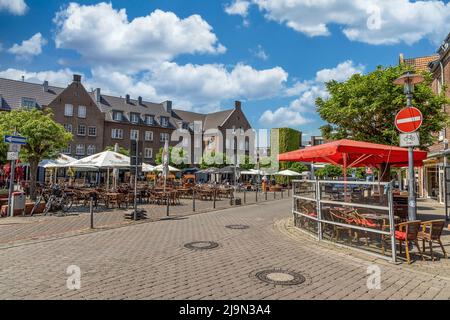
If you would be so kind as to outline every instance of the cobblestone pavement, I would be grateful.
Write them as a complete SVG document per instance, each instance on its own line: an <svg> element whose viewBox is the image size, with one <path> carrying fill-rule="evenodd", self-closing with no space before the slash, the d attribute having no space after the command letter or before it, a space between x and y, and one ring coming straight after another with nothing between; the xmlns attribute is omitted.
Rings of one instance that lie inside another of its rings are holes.
<svg viewBox="0 0 450 320"><path fill-rule="evenodd" d="M450 299L450 279L438 275L425 273L412 267L392 265L384 261L368 260L342 249L320 245L302 234L297 234L289 228L291 200L280 200L244 207L188 216L182 219L130 225L119 228L49 240L36 241L0 249L0 299L195 299L426 299ZM255 272L275 268L298 272L306 276L306 282L293 286L280 286L263 283L255 277ZM367 285L367 267L376 263L381 269L381 290L368 290ZM81 290L68 290L66 285L67 277L66 270L71 264L81 268ZM196 251L185 248L185 244L194 241L216 241L220 246L212 250ZM245 224L251 228L244 230L225 229L226 225Z"/></svg>
<svg viewBox="0 0 450 320"><path fill-rule="evenodd" d="M13 243L24 242L31 240L42 239L89 231L90 227L90 216L88 212L88 208L76 207L69 214L69 216L48 216L22 217L6 218L0 219L0 247ZM202 201L196 200L194 213L192 199L182 199L180 205L175 206L171 206L169 212L170 216L181 217L214 210L218 210L230 207L229 199L221 199L216 201L215 209L213 201ZM100 229L111 228L120 226L129 225L130 221L124 219L124 209L108 210L100 206L94 213L94 225L96 229ZM248 204L252 204L259 202L271 201L287 197L288 193L284 190L283 194L279 192L275 193L271 192L266 195L259 193L257 197L255 192L237 193L235 197L240 197L243 203ZM139 207L147 210L150 221L158 221L167 216L167 209L165 205L156 205L140 204Z"/></svg>

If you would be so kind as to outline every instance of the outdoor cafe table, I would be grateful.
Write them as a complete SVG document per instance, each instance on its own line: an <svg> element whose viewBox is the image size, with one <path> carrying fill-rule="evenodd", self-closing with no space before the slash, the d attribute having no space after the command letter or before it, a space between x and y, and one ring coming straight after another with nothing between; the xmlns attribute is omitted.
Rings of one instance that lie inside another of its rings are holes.
<svg viewBox="0 0 450 320"><path fill-rule="evenodd" d="M104 194L105 200L105 204L108 209L109 207L111 202L114 201L116 202L118 206L120 206L119 199L120 196L124 194L120 193L112 192L108 192Z"/></svg>

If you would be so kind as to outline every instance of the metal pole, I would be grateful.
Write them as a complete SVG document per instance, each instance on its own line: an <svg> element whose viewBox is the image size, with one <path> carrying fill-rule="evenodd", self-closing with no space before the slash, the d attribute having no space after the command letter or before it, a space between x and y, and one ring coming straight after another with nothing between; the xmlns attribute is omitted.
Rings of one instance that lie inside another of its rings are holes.
<svg viewBox="0 0 450 320"><path fill-rule="evenodd" d="M393 200L393 188L392 181L389 185L388 194L389 215L389 222L391 241L392 261L394 263L396 263L396 248L395 227L394 211ZM380 245L384 246L384 242Z"/></svg>
<svg viewBox="0 0 450 320"><path fill-rule="evenodd" d="M416 207L415 185L414 157L414 151L413 147L409 147L408 150L408 157L409 185L409 190L408 195L409 193L408 202L408 217L409 221L415 221L416 219L417 208Z"/></svg>
<svg viewBox="0 0 450 320"><path fill-rule="evenodd" d="M321 195L320 184L319 180L316 180L316 188L317 210L319 222L318 223L318 239L320 242L323 238L323 225L321 221L322 220L321 201Z"/></svg>
<svg viewBox="0 0 450 320"><path fill-rule="evenodd" d="M166 192L167 201L166 212L166 216L169 217L170 213L170 192Z"/></svg>
<svg viewBox="0 0 450 320"><path fill-rule="evenodd" d="M448 178L449 178L447 173L448 161L446 152L448 148L449 144L449 140L445 139L444 144L444 189L444 193L445 211L446 221L450 220L449 219L448 210L448 204L449 206L448 199L448 195L447 182Z"/></svg>
<svg viewBox="0 0 450 320"><path fill-rule="evenodd" d="M91 195L90 200L90 228L93 229L94 229L94 221L93 204L93 198Z"/></svg>
<svg viewBox="0 0 450 320"><path fill-rule="evenodd" d="M10 170L11 168L10 177L9 194L8 198L8 202L9 216L13 218L14 212L12 205L12 195L14 191L14 187L15 171L15 160L11 161Z"/></svg>
<svg viewBox="0 0 450 320"><path fill-rule="evenodd" d="M134 193L134 221L137 221L137 185L138 169L138 165L139 147L138 140L136 140L136 152L135 157L136 155L135 162L135 166Z"/></svg>
<svg viewBox="0 0 450 320"><path fill-rule="evenodd" d="M217 190L215 187L213 190L213 208L216 209L216 196Z"/></svg>
<svg viewBox="0 0 450 320"><path fill-rule="evenodd" d="M197 211L196 210L195 195L195 188L192 189L193 206L193 212Z"/></svg>
<svg viewBox="0 0 450 320"><path fill-rule="evenodd" d="M244 205L246 202L246 188L244 188Z"/></svg>

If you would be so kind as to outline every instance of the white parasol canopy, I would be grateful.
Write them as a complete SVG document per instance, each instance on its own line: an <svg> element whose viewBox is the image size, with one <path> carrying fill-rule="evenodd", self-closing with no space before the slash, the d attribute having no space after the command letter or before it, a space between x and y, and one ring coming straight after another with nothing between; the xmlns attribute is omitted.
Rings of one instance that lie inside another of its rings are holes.
<svg viewBox="0 0 450 320"><path fill-rule="evenodd" d="M296 177L300 176L302 175L297 172L289 170L285 170L274 174L275 175L279 176Z"/></svg>
<svg viewBox="0 0 450 320"><path fill-rule="evenodd" d="M151 165L144 163L142 165L142 172L150 172L155 171L155 167Z"/></svg>
<svg viewBox="0 0 450 320"><path fill-rule="evenodd" d="M44 160L39 163L39 166L48 169L58 168L65 167L65 165L69 163L78 160L74 158L64 154L60 154L57 159L49 160Z"/></svg>
<svg viewBox="0 0 450 320"><path fill-rule="evenodd" d="M84 168L95 168L99 169L103 168L105 169L120 168L126 168L130 167L130 157L111 151L105 151L100 153L77 160L69 163L65 165L65 167Z"/></svg>
<svg viewBox="0 0 450 320"><path fill-rule="evenodd" d="M162 172L164 171L164 167L162 164L157 166L152 169L155 171ZM174 167L170 166L168 166L169 172L179 172L180 170Z"/></svg>

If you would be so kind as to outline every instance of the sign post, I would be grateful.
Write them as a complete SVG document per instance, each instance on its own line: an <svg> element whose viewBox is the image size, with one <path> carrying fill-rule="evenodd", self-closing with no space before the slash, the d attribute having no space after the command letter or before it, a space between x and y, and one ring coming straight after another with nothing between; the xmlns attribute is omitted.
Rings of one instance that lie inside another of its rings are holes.
<svg viewBox="0 0 450 320"><path fill-rule="evenodd" d="M9 144L9 151L7 154L7 160L11 161L10 166L11 171L10 172L9 190L8 197L8 215L12 218L14 214L14 210L12 206L12 195L14 191L14 184L15 176L16 162L19 158L20 146L22 145L26 145L26 138L24 137L13 135L15 136L4 136L4 142Z"/></svg>
<svg viewBox="0 0 450 320"><path fill-rule="evenodd" d="M397 115L395 120L395 124L398 130L403 133L400 137L401 142L401 146L408 146L408 170L409 174L408 199L408 217L409 221L413 221L417 219L417 210L415 188L414 152L414 147L420 146L419 135L416 131L421 127L423 120L423 116L420 110L411 106L410 105L412 100L408 99L408 107L401 110Z"/></svg>

